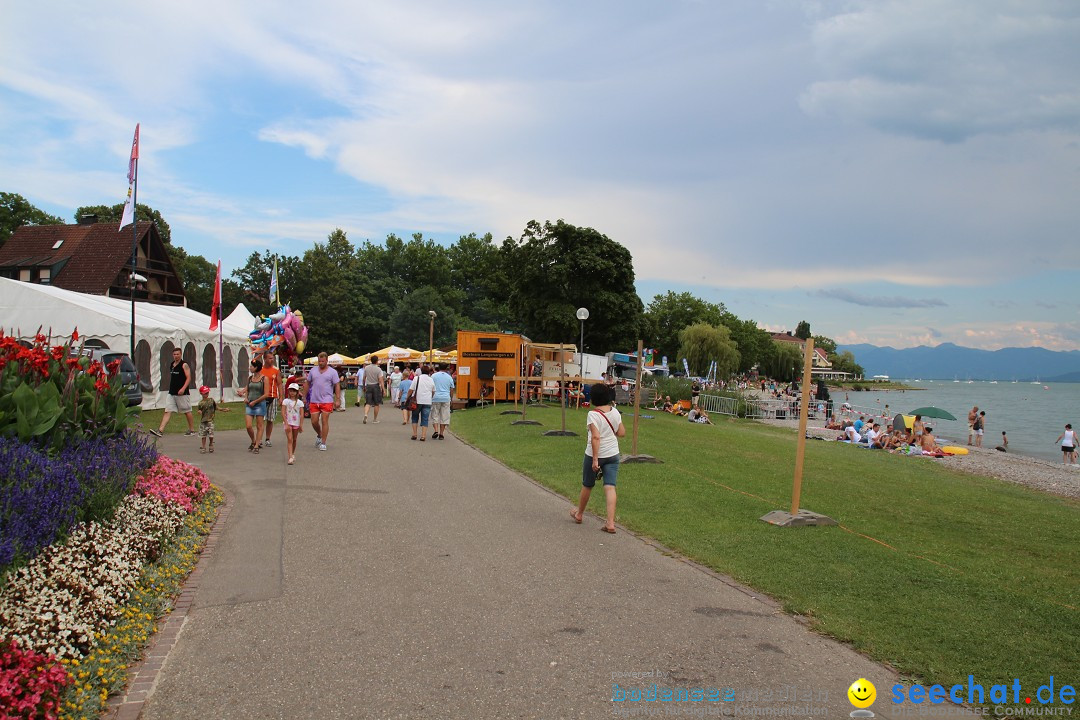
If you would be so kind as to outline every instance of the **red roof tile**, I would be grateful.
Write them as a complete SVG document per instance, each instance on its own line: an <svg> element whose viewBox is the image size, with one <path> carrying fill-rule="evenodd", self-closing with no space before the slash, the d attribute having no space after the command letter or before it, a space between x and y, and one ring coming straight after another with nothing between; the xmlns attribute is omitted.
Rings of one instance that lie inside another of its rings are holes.
<svg viewBox="0 0 1080 720"><path fill-rule="evenodd" d="M33 266L51 266L62 261L67 261L51 279L51 284L64 289L91 294L105 295L124 267L130 263L133 233L129 225L119 232L115 222L84 225L57 225L25 226L18 228L0 249L0 267ZM151 222L138 222L137 229L140 243L153 226ZM53 245L62 240L62 244L54 250Z"/></svg>

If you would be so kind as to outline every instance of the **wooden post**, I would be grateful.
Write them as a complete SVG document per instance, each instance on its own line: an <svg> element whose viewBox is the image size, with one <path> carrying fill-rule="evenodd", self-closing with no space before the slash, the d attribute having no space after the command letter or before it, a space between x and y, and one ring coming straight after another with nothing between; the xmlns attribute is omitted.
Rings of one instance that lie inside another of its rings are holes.
<svg viewBox="0 0 1080 720"><path fill-rule="evenodd" d="M634 417L632 447L632 455L637 456L638 452L637 444L638 440L639 410L640 406L643 354L643 340L639 339L637 353L636 382L634 396Z"/></svg>
<svg viewBox="0 0 1080 720"><path fill-rule="evenodd" d="M566 432L566 399L565 394L566 390L565 379L566 375L565 368L565 347L561 342L559 347L560 389L560 400L562 420L562 431Z"/></svg>
<svg viewBox="0 0 1080 720"><path fill-rule="evenodd" d="M800 500L806 440L805 436L808 422L809 394L814 348L813 337L805 340L805 350L804 371L801 392L801 402L799 422L792 502L790 513L793 517L798 514Z"/></svg>

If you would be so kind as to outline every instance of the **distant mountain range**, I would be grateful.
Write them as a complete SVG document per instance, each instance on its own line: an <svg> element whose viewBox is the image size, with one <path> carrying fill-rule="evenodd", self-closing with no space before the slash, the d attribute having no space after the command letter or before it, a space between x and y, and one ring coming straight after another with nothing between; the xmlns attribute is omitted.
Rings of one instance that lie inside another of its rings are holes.
<svg viewBox="0 0 1080 720"><path fill-rule="evenodd" d="M1053 351L1042 348L1008 348L992 351L963 347L948 342L934 347L921 346L899 350L891 347L881 347L865 344L838 346L838 352L851 351L868 376L887 375L894 379L940 379L1063 382L1080 382L1080 351Z"/></svg>

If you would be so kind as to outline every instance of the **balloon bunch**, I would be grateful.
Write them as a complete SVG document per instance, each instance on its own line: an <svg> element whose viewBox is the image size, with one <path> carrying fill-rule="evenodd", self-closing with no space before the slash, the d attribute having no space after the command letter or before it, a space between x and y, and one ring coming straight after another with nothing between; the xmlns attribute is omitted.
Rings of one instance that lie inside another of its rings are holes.
<svg viewBox="0 0 1080 720"><path fill-rule="evenodd" d="M287 305L282 305L276 313L258 318L254 330L249 334L254 356L276 353L286 361L290 361L305 350L309 329L305 326L302 313L298 310L293 310Z"/></svg>

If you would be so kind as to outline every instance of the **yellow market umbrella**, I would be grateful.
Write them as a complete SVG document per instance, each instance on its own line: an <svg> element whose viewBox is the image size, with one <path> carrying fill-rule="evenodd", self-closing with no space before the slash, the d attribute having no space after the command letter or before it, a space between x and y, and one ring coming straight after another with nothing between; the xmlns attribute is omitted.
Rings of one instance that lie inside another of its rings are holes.
<svg viewBox="0 0 1080 720"><path fill-rule="evenodd" d="M360 355L358 359L366 361L373 355L379 356L380 364L388 361L403 360L409 358L412 351L395 345L391 345L375 351Z"/></svg>

